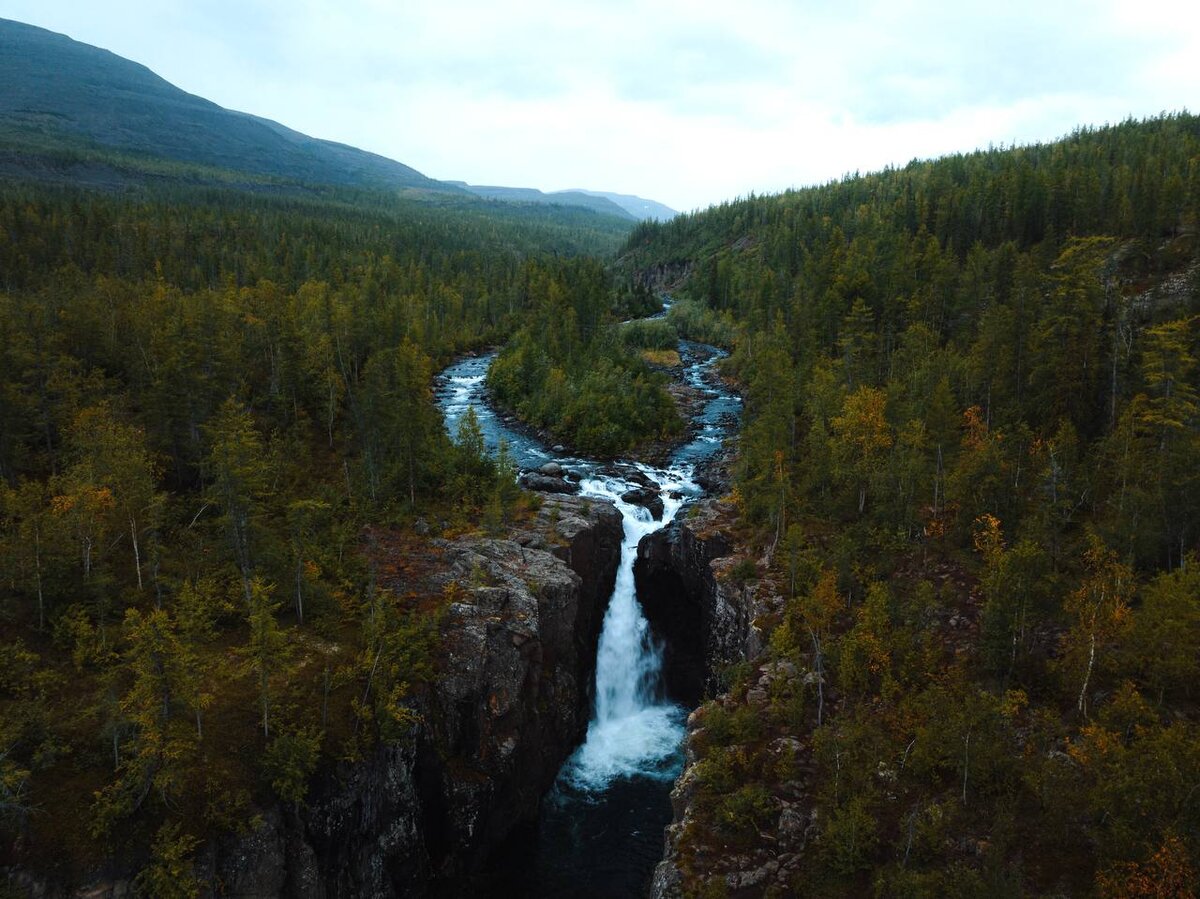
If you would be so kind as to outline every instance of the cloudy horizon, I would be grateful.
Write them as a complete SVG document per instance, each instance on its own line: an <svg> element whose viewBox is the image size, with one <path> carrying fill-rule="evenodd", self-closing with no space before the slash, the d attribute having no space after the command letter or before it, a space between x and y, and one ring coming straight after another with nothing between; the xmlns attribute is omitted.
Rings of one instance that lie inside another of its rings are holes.
<svg viewBox="0 0 1200 899"><path fill-rule="evenodd" d="M817 4L754 0L733 13L726 4L616 0L602 5L546 0L501 6L464 0L407 8L382 0L205 2L121 0L99 5L4 0L0 15L63 33L144 64L171 83L227 107L270 118L302 132L390 156L433 178L554 190L581 188L637 194L686 211L753 192L767 193L948 153L1054 139L1075 129L1184 109L1200 95L1200 14L1191 3L1163 0L1140 3L1010 3L1001 10L973 11L941 2L843 4L835 11Z"/></svg>

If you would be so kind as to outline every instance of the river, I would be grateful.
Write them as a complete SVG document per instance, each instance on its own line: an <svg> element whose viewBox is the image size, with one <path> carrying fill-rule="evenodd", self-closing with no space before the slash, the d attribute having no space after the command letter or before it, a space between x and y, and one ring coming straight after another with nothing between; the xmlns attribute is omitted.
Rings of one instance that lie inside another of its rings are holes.
<svg viewBox="0 0 1200 899"><path fill-rule="evenodd" d="M688 437L673 451L665 468L633 462L606 463L556 452L491 407L484 383L495 353L460 359L439 374L436 396L451 435L468 408L474 408L487 448L494 453L503 439L521 470L535 470L551 460L561 464L582 494L610 501L622 512L624 537L616 581L602 626L597 655L594 709L585 740L564 764L554 786L543 801L539 820L515 833L482 887L482 896L613 897L643 895L650 875L662 854L664 829L671 819L669 792L683 765L682 744L687 710L665 694L661 680L662 646L649 627L636 596L633 569L639 540L664 527L690 503L704 494L694 478L717 455L740 417L741 402L716 376L715 365L726 353L710 345L679 341L683 381L702 392L705 400L694 415ZM661 520L653 519L647 509L620 499L630 489L653 484L664 502Z"/></svg>

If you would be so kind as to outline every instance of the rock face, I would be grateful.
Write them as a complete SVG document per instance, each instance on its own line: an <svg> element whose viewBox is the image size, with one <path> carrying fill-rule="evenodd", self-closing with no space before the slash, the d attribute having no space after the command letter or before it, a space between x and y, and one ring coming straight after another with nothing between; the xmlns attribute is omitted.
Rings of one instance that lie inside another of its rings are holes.
<svg viewBox="0 0 1200 899"><path fill-rule="evenodd" d="M646 615L655 632L668 640L663 669L669 693L694 705L705 692L715 687L715 676L722 667L758 653L761 647L761 635L752 623L759 612L754 586L736 586L716 575L730 564L731 542L716 525L721 512L714 500L693 505L688 514L642 540L634 570L636 587Z"/></svg>
<svg viewBox="0 0 1200 899"><path fill-rule="evenodd" d="M695 705L704 694L716 692L718 671L728 664L760 656L766 640L759 624L778 612L779 598L754 583L740 582L728 575L735 562L734 547L721 526L724 513L718 502L710 500L695 505L690 514L663 530L647 536L640 544L634 572L639 596L654 630L668 640L663 669L669 690L683 701ZM687 763L671 794L674 818L666 833L664 857L655 870L650 887L650 897L665 899L683 895L683 878L678 864L677 843L690 821L696 775L695 758L690 735L702 725L699 710L688 717ZM725 880L729 895L761 895L764 888L780 876L781 869L758 866ZM767 674L747 695L750 702L760 694L764 701L772 678L798 676L794 670ZM789 807L788 815L799 814Z"/></svg>
<svg viewBox="0 0 1200 899"><path fill-rule="evenodd" d="M686 864L681 857L680 841L696 821L694 802L700 779L695 739L705 731L706 717L717 705L731 712L743 706L762 707L770 695L789 696L801 691L816 673L804 670L787 660L761 663L750 673L750 686L743 697L724 694L694 711L687 720L686 764L671 793L673 821L666 829L664 857L654 871L649 892L651 899L679 899L715 888L717 894L755 899L759 897L793 895L794 878L802 875L805 851L817 832L817 818L807 780L814 768L810 745L789 734L778 735L762 748L765 753L776 758L787 758L789 771L797 778L774 784L771 793L777 816L764 845L739 848L735 853L722 848L692 846ZM684 869L690 873L685 883Z"/></svg>
<svg viewBox="0 0 1200 899"><path fill-rule="evenodd" d="M448 608L443 661L438 680L418 702L423 722L408 743L379 746L366 761L340 764L318 776L303 810L271 808L254 831L209 846L197 865L217 895L330 899L334 897L454 894L517 824L532 817L565 758L585 733L590 710L596 643L619 561L622 530L620 514L608 503L573 497L548 497L533 523L510 540L474 538L440 542L446 564L435 578L460 584L464 596Z"/></svg>
<svg viewBox="0 0 1200 899"><path fill-rule="evenodd" d="M673 289L677 285L684 283L691 274L694 268L694 262L689 260L661 263L639 269L635 276L638 282L649 286L660 291Z"/></svg>

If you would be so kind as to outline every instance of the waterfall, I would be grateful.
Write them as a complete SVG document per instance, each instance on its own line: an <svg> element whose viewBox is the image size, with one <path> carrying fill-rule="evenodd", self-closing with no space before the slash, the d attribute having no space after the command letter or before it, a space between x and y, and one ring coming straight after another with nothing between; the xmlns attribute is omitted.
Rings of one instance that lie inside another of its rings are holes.
<svg viewBox="0 0 1200 899"><path fill-rule="evenodd" d="M684 709L666 700L661 691L662 648L654 639L636 596L633 569L640 538L668 525L682 505L681 489L694 488L686 474L641 468L644 473L658 483L664 504L663 520L655 522L647 509L624 502L619 495L633 486L616 479L598 478L581 481L581 494L611 500L622 514L624 534L619 567L599 639L595 680L595 710L584 742L563 768L562 777L578 789L600 792L618 777L645 776L672 780L677 773L676 758L683 734Z"/></svg>
<svg viewBox="0 0 1200 899"><path fill-rule="evenodd" d="M644 896L647 877L661 858L663 829L671 821L670 784L682 769L686 710L665 700L661 686L662 648L655 645L635 594L633 571L639 539L667 525L683 506L680 496L701 497L704 492L693 480L693 471L704 470L717 455L740 414L740 398L724 390L713 368L722 352L711 346L679 341L685 380L708 396L703 408L692 412L693 436L672 453L668 471L622 462L615 467L548 449L528 429L510 426L488 403L485 377L495 354L463 357L443 371L436 384L437 398L451 436L467 407L474 407L488 448L494 452L502 439L522 469L532 472L551 459L566 467L585 495L612 502L622 516L624 533L619 569L597 647L595 705L585 741L565 763L543 803L535 839L506 859L511 864L493 895L580 896ZM654 522L646 510L619 499L633 486L648 486L647 478L657 486L664 503L663 521Z"/></svg>

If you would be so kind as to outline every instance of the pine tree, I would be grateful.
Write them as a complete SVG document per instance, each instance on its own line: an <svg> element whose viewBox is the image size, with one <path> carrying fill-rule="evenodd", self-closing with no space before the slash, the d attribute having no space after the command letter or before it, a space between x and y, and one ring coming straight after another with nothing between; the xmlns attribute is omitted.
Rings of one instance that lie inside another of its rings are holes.
<svg viewBox="0 0 1200 899"><path fill-rule="evenodd" d="M221 508L227 538L242 580L244 594L248 605L252 602L252 581L254 577L254 546L258 524L268 487L269 460L251 415L234 400L229 398L222 406L207 429L211 446L206 467L209 484L207 494L209 501Z"/></svg>
<svg viewBox="0 0 1200 899"><path fill-rule="evenodd" d="M273 587L256 578L251 582L247 613L249 632L247 643L241 650L247 672L252 675L256 683L264 739L271 738L271 718L275 693L274 681L286 671L292 652L292 646L286 633L279 625L276 616L280 604L272 599Z"/></svg>

